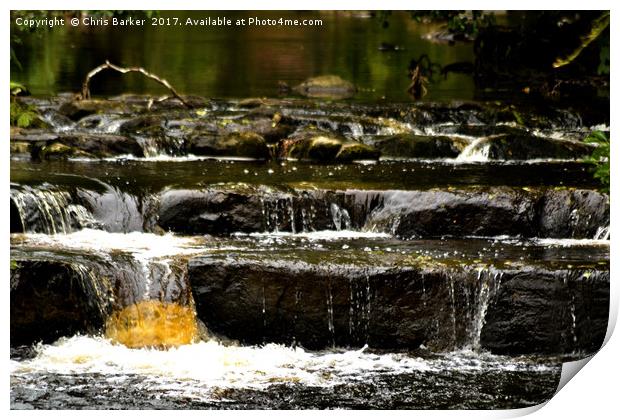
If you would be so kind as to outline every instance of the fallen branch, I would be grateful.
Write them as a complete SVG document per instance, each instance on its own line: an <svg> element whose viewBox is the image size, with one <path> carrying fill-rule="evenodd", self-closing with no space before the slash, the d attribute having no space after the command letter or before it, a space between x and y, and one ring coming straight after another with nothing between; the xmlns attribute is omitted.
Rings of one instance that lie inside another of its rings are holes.
<svg viewBox="0 0 620 420"><path fill-rule="evenodd" d="M93 69L87 74L82 86L80 100L89 99L91 95L90 94L89 86L91 78L100 72L106 69L114 70L123 74L133 72L140 73L166 87L172 94L172 95L188 108L192 108L190 104L186 102L170 84L167 80L163 79L156 75L140 67L132 67L126 68L115 65L106 60L106 62Z"/></svg>
<svg viewBox="0 0 620 420"><path fill-rule="evenodd" d="M570 54L566 57L558 57L553 64L553 68L558 68L569 64L577 58L585 48L598 38L601 34L610 24L610 12L604 12L599 18L595 19L589 32L586 34L580 37L580 45Z"/></svg>

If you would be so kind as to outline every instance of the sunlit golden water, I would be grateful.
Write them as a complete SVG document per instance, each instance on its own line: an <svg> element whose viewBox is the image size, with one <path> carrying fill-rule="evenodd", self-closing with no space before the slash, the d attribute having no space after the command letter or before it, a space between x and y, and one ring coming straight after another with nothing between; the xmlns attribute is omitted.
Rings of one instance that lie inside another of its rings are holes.
<svg viewBox="0 0 620 420"><path fill-rule="evenodd" d="M163 349L194 343L198 338L198 328L194 309L173 303L165 303L153 300L139 302L111 315L106 322L106 337L115 343L122 344L130 348L138 348L151 347Z"/></svg>

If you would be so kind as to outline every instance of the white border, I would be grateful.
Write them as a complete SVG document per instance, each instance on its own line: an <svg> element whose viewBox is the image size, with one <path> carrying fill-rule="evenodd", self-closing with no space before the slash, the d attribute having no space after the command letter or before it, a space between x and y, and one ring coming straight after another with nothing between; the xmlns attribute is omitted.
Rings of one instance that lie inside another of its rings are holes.
<svg viewBox="0 0 620 420"><path fill-rule="evenodd" d="M534 10L557 9L592 9L611 10L615 17L618 2L604 1L590 1L586 3L573 1L534 1L530 0L514 1L439 1L425 2L384 0L380 2L363 0L353 1L316 0L295 2L279 0L271 0L260 2L241 1L215 2L201 2L178 0L174 2L157 0L150 1L110 0L104 3L90 0L57 2L23 0L19 2L8 4L4 11L3 40L2 53L6 60L4 67L4 85L8 86L10 78L8 62L9 8L22 9L101 9L198 10L202 9L225 10L286 10L292 7L299 10L402 10L415 8L428 9L429 4L435 9L481 9L492 10L515 9ZM531 418L537 419L560 418L566 419L615 418L618 414L620 396L618 396L620 343L616 333L610 337L603 349L549 402L536 409ZM4 256L0 258L5 288L2 295L4 311L3 345L5 366L4 387L0 396L9 415L16 417L40 417L67 418L89 416L100 418L111 416L136 416L134 412L78 412L8 411L9 405L9 303L8 283L9 263L9 207L7 202L0 212L4 221L1 234L5 241ZM190 412L176 411L173 416L214 416L220 418L247 416L254 418L296 417L304 418L327 415L331 416L355 418L375 416L375 413L341 411L325 413L311 411L281 412L272 411L260 412L247 411L243 412ZM377 414L404 418L417 417L438 419L449 418L497 418L514 417L530 413L532 409L506 411L462 411L448 412L442 411L424 412L394 411ZM6 198L9 194L9 143L6 135L1 149L2 177L0 184ZM615 265L611 264L612 301L610 331L615 323L618 311L618 290ZM618 232L618 209L617 200L612 200L612 232ZM1 121L3 132L8 134L8 102L5 98L2 107L5 117ZM618 162L620 143L612 141L612 162ZM617 109L617 84L612 84L611 110ZM612 25L612 60L617 50L617 30ZM615 177L612 181L612 195L618 198L618 184ZM618 261L616 247L611 246L611 261ZM148 416L170 416L168 413L148 412ZM612 127L616 126L617 118L612 113ZM611 174L615 174L614 165Z"/></svg>

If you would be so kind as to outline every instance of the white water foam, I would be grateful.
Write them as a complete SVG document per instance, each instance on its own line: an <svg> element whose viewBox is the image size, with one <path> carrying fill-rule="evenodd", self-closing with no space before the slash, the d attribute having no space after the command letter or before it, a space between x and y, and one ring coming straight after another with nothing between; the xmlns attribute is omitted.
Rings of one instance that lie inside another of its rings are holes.
<svg viewBox="0 0 620 420"><path fill-rule="evenodd" d="M417 357L403 353L372 354L366 347L354 350L332 349L328 351L312 352L276 344L267 344L263 346L227 346L214 341L196 343L164 351L152 349L131 349L118 345L100 337L75 336L70 338L64 338L51 345L37 345L37 356L29 360L11 362L11 375L20 375L39 372L66 374L80 374L97 373L109 375L122 375L137 374L158 378L162 381L200 381L205 392L209 387L262 389L275 383L300 383L305 385L326 387L353 381L363 381L370 375L383 373L396 374L419 372L441 372L455 370L461 372L486 370L517 371L540 371L558 369L556 364L535 363L524 358L512 358L468 351L460 351L427 358Z"/></svg>
<svg viewBox="0 0 620 420"><path fill-rule="evenodd" d="M120 251L132 254L139 260L149 260L180 255L191 255L205 250L203 237L182 237L171 234L159 235L141 232L121 233L114 233L93 229L84 229L68 234L47 235L43 234L12 234L12 240L17 241L22 245L39 246L47 246L60 249L87 250L106 255L114 251Z"/></svg>
<svg viewBox="0 0 620 420"><path fill-rule="evenodd" d="M322 231L300 232L296 233L288 232L259 232L247 234L245 233L236 233L232 236L241 237L264 238L266 239L273 238L303 238L312 241L319 241L324 240L328 241L332 240L351 239L363 239L392 238L391 234L378 232L346 230L320 230Z"/></svg>

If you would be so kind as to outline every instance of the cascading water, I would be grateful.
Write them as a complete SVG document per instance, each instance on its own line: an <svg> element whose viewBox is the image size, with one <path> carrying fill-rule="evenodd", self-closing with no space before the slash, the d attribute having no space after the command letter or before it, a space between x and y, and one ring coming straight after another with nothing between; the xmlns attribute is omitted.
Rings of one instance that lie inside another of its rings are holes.
<svg viewBox="0 0 620 420"><path fill-rule="evenodd" d="M609 240L610 238L610 227L608 224L607 226L601 227L598 228L597 231L594 236L594 240Z"/></svg>
<svg viewBox="0 0 620 420"><path fill-rule="evenodd" d="M449 234L402 233L417 223L460 225L457 216L475 214L472 224L491 220L502 228L505 221L467 210L441 219L457 198L468 204L482 198L504 211L505 190L528 200L553 190L537 177L513 179L505 174L498 182L486 165L454 165L454 160L379 162L375 165L342 164L272 163L209 161L196 155L166 161L164 154L182 149L175 139L122 132L139 143L146 157L120 165L115 157L100 161L84 159L53 163L54 184L42 184L16 159L19 171L12 189L11 201L25 233L12 235L12 276L16 278L44 260L59 273L53 280L68 278L91 299L91 311L104 321L97 329L78 328L55 343L34 346L33 354L12 362L12 399L32 403L31 392L45 386L75 403L80 395L100 394L91 401L122 400L121 407L133 406L124 399L135 395L138 407L163 398L162 406L225 406L231 401L277 401L333 407L392 404L425 407L446 399L447 383L462 395L480 397L481 389L496 389L497 382L519 384L501 392L538 403L543 388L554 391L561 363L554 356L577 358L599 337L583 317L585 302L593 296L600 300L606 280L605 251L610 227L600 227L593 240L535 239L510 233L492 237ZM527 304L538 305L544 300L527 295L532 290L558 298L557 309L542 307L558 319L562 341L553 355L530 353L514 346L522 340L518 311ZM425 127L380 117L377 127L351 119L335 121L310 115L303 124L317 120L322 128L371 143L376 135L404 133L442 137L462 128L459 123ZM120 134L125 117L95 115L80 122L80 132ZM488 162L490 145L486 138L457 136L470 143L456 160L470 162ZM591 237L596 226L609 218L584 206L567 219ZM517 331L506 348L501 347L504 330ZM65 176L77 167L83 174ZM601 264L602 275L591 269ZM568 271L562 284L560 270ZM491 327L502 330L486 334Z"/></svg>
<svg viewBox="0 0 620 420"><path fill-rule="evenodd" d="M481 137L473 141L463 149L461 153L457 156L456 161L461 162L485 162L489 160L490 145L489 138L485 137Z"/></svg>
<svg viewBox="0 0 620 420"><path fill-rule="evenodd" d="M351 225L351 220L347 210L341 208L335 203L331 203L330 208L332 219L334 226L337 231L350 229Z"/></svg>
<svg viewBox="0 0 620 420"><path fill-rule="evenodd" d="M70 193L60 190L48 185L33 187L25 185L11 187L11 200L17 210L23 231L28 232L54 234L71 232L77 229L97 226L95 219L85 207L80 204L74 203Z"/></svg>

